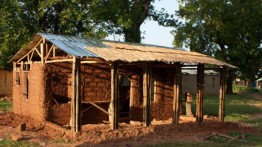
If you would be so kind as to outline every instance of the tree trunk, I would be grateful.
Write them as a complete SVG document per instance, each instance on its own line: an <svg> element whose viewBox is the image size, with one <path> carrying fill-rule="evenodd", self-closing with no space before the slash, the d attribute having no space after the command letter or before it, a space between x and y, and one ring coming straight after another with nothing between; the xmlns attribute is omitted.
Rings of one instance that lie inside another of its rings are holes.
<svg viewBox="0 0 262 147"><path fill-rule="evenodd" d="M226 90L226 94L233 94L233 79L232 70L228 70L228 75L227 73L228 77L227 75L227 80L226 83L227 81L226 85L227 84L226 88L227 86Z"/></svg>
<svg viewBox="0 0 262 147"><path fill-rule="evenodd" d="M125 43L126 42L139 43L141 42L140 29L140 25L135 25L129 28L124 28Z"/></svg>

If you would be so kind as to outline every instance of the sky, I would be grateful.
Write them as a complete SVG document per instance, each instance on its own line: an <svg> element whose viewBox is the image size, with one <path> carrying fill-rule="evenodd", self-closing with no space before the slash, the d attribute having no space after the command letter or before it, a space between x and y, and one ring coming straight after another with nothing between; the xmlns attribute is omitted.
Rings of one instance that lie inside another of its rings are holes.
<svg viewBox="0 0 262 147"><path fill-rule="evenodd" d="M144 39L142 39L141 43L148 44L163 46L169 47L173 47L172 43L173 41L173 36L170 32L174 29L173 28L167 27L159 26L157 22L148 20L146 20L140 27L142 34L143 32L142 37L144 37ZM177 0L156 0L154 4L155 8L160 11L163 7L168 13L173 14L175 13L175 10L178 10L178 4ZM123 36L115 36L115 41L123 41ZM105 39L114 40L114 37L112 35L108 37Z"/></svg>

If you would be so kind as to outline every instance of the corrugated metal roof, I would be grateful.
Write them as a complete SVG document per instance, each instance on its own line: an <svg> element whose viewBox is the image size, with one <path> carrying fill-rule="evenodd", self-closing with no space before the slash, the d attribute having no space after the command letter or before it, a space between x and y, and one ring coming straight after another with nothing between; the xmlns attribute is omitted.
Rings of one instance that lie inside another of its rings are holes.
<svg viewBox="0 0 262 147"><path fill-rule="evenodd" d="M9 61L17 61L27 53L43 38L53 44L60 49L69 54L74 56L85 57L98 57L102 58L107 61L122 61L127 62L150 61L174 62L191 63L199 63L212 64L216 65L233 67L235 67L231 65L220 61L206 55L195 52L184 51L182 50L171 48L148 45L133 43L125 43L109 41L105 41L92 39L86 39L75 36L56 35L47 33L38 33L30 43L24 48L17 52L17 54Z"/></svg>

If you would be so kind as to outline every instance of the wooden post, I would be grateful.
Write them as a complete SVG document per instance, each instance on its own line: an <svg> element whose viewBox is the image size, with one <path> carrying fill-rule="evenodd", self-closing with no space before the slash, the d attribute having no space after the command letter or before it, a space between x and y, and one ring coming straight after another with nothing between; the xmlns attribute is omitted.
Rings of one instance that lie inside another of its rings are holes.
<svg viewBox="0 0 262 147"><path fill-rule="evenodd" d="M222 122L224 122L224 118L225 106L225 94L226 80L225 82L226 76L226 67L222 67L224 68L220 69L220 84L219 99L219 120Z"/></svg>
<svg viewBox="0 0 262 147"><path fill-rule="evenodd" d="M111 68L111 95L110 112L110 119L111 129L115 130L119 128L119 97L119 93L118 76L118 64L116 63L112 63Z"/></svg>
<svg viewBox="0 0 262 147"><path fill-rule="evenodd" d="M73 132L77 132L81 131L81 107L82 103L81 98L81 73L80 62L80 58L78 57L73 56L72 74L72 91L71 108L71 129Z"/></svg>
<svg viewBox="0 0 262 147"><path fill-rule="evenodd" d="M150 104L151 106L150 93L150 80L152 76L151 64L149 62L145 62L144 66L143 81L143 123L145 127L149 127L151 124L151 115L150 110L151 112L151 108Z"/></svg>
<svg viewBox="0 0 262 147"><path fill-rule="evenodd" d="M202 122L203 120L203 101L204 93L203 95L204 87L204 64L199 64L197 68L197 89L196 106L196 121L198 122Z"/></svg>
<svg viewBox="0 0 262 147"><path fill-rule="evenodd" d="M45 59L44 61L44 56L45 46L43 42L42 44L41 42L40 47L41 61L42 65L44 65Z"/></svg>
<svg viewBox="0 0 262 147"><path fill-rule="evenodd" d="M176 123L177 125L179 121L180 107L180 103L181 99L180 94L182 89L181 85L182 81L182 77L181 66L180 64L177 64L176 68L175 66L174 84L173 88L174 90L173 107L173 112L172 123L176 125Z"/></svg>

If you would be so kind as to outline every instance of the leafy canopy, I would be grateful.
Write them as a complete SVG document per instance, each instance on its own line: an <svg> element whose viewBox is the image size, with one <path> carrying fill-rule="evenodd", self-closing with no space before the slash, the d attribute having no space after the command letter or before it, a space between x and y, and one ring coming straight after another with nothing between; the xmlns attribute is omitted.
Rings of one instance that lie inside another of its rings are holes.
<svg viewBox="0 0 262 147"><path fill-rule="evenodd" d="M147 19L152 19L159 22L160 25L169 26L175 23L172 15L169 16L165 11L156 11L152 5L155 0L77 0L47 0L43 1L35 0L13 0L5 1L0 1L0 48L0 66L4 67L8 66L7 61L26 43L38 32L48 32L57 34L78 35L84 37L103 38L112 33L120 34L124 34L125 38L125 41L132 42L140 42L141 38L140 25Z"/></svg>
<svg viewBox="0 0 262 147"><path fill-rule="evenodd" d="M261 45L262 41L262 4L261 0L254 0L250 1L244 0L180 0L181 5L176 15L181 19L174 33L175 38L173 43L178 46L184 46L188 47L192 50L208 54L226 62L230 63L238 67L240 72L240 76L244 79L254 79L257 72L258 68L262 63L262 49Z"/></svg>

